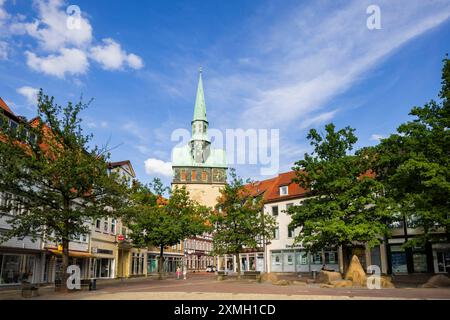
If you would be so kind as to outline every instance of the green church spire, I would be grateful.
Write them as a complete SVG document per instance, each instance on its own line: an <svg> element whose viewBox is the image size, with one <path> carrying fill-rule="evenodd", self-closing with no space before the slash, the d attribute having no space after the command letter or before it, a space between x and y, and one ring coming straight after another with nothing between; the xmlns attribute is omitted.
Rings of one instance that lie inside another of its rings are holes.
<svg viewBox="0 0 450 320"><path fill-rule="evenodd" d="M203 121L207 121L206 114L206 106L205 102L203 86L202 79L202 70L200 66L199 73L199 79L197 93L195 105L193 121L197 121L199 120Z"/></svg>

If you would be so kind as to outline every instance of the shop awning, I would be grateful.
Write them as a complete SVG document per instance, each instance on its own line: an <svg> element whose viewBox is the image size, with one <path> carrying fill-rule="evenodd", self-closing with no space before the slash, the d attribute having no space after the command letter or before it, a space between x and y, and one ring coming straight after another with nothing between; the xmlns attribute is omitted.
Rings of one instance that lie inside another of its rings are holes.
<svg viewBox="0 0 450 320"><path fill-rule="evenodd" d="M87 252L75 251L69 251L69 255L70 257L81 258L88 258L93 257L93 255ZM62 256L62 252L55 249L48 249L49 252L56 255Z"/></svg>

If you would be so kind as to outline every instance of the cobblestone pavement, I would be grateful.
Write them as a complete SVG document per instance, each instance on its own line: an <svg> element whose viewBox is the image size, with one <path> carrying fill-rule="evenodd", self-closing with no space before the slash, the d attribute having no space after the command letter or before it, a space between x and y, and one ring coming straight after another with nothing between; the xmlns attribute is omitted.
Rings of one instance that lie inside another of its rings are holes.
<svg viewBox="0 0 450 320"><path fill-rule="evenodd" d="M404 288L373 290L362 288L338 288L334 289L326 288L321 288L317 285L295 284L284 286L279 286L268 283L261 283L243 280L239 281L230 279L223 281L217 281L214 275L196 274L189 276L189 280L179 280L173 279L159 280L146 278L125 280L115 280L99 284L96 291L82 291L66 294L58 293L51 289L41 288L41 296L33 299L38 300L58 299L83 300L87 299L98 300L114 299L127 300L213 300L247 299L252 300L289 299L295 300L300 299L314 300L321 299L450 299L450 288L429 289L419 288ZM19 291L4 295L0 294L0 299L21 299Z"/></svg>

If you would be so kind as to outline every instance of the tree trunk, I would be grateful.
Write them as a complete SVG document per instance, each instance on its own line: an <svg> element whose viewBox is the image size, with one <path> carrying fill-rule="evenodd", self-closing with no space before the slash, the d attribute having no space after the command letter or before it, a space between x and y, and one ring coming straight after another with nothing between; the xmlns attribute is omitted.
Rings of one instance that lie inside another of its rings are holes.
<svg viewBox="0 0 450 320"><path fill-rule="evenodd" d="M237 253L235 254L237 266L237 279L240 280L241 278L241 266L239 257L239 253Z"/></svg>
<svg viewBox="0 0 450 320"><path fill-rule="evenodd" d="M164 260L163 254L164 250L164 246L162 244L160 247L160 252L158 268L158 279L161 280L163 279L164 265L163 266Z"/></svg>
<svg viewBox="0 0 450 320"><path fill-rule="evenodd" d="M66 293L70 292L69 291L67 286L67 282L68 276L67 271L69 264L69 240L67 239L62 239L62 260L61 281L61 290Z"/></svg>

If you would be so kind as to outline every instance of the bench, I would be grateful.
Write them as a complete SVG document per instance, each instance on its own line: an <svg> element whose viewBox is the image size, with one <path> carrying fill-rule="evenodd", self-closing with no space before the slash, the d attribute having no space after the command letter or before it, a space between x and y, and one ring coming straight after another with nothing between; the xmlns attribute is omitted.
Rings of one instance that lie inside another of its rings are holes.
<svg viewBox="0 0 450 320"><path fill-rule="evenodd" d="M261 272L259 271L244 271L243 279L250 279L260 281L261 277Z"/></svg>
<svg viewBox="0 0 450 320"><path fill-rule="evenodd" d="M226 279L228 275L227 272L223 271L217 271L217 280L221 281Z"/></svg>
<svg viewBox="0 0 450 320"><path fill-rule="evenodd" d="M39 287L30 283L26 282L23 282L22 285L22 289L21 294L23 298L30 298L34 297L39 296Z"/></svg>

